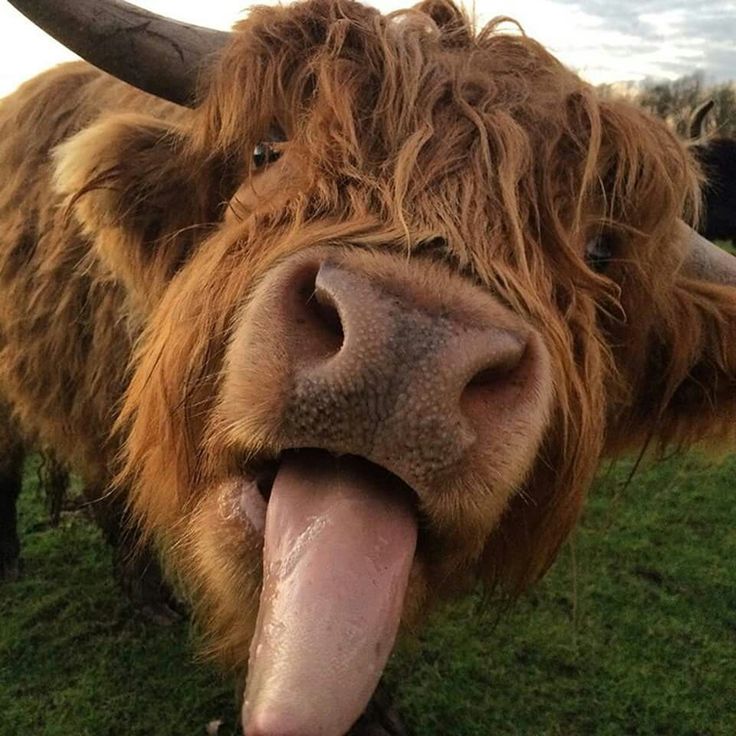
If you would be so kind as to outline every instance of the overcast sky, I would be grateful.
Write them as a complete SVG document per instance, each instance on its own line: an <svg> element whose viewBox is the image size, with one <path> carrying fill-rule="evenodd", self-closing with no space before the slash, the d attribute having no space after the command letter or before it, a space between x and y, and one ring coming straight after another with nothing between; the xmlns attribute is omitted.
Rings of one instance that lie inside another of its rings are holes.
<svg viewBox="0 0 736 736"><path fill-rule="evenodd" d="M485 21L497 15L509 15L520 21L528 34L544 43L566 63L592 82L639 81L649 77L672 79L698 69L703 71L707 82L736 81L736 0L522 0L476 0L475 7L480 20ZM0 96L12 91L20 82L48 67L74 57L70 53L33 26L6 2L0 0ZM151 10L190 22L225 29L246 12L248 0L209 0L205 2L174 0L140 0L138 4ZM369 3L383 10L396 9L413 3L397 0L374 0Z"/></svg>

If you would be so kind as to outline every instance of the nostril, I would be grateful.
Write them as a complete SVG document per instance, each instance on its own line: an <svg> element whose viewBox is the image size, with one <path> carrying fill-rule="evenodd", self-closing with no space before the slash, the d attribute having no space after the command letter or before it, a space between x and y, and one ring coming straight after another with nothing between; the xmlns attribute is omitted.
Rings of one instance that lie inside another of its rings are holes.
<svg viewBox="0 0 736 736"><path fill-rule="evenodd" d="M342 322L336 305L332 296L325 289L316 288L309 302L309 304L315 320L320 323L325 334L329 334L333 339L334 344L338 350L341 347L344 340L344 334Z"/></svg>
<svg viewBox="0 0 736 736"><path fill-rule="evenodd" d="M298 352L302 358L310 361L315 359L320 360L331 356L340 351L344 341L344 333L342 321L336 304L331 294L316 284L316 273L312 272L304 275L296 291L296 310L295 319L297 330L295 337Z"/></svg>
<svg viewBox="0 0 736 736"><path fill-rule="evenodd" d="M467 385L466 389L473 390L491 386L502 380L508 375L510 368L507 364L502 366L494 366L483 370L476 374Z"/></svg>
<svg viewBox="0 0 736 736"><path fill-rule="evenodd" d="M489 344L488 350L484 356L482 367L477 371L467 383L462 393L461 402L466 409L476 402L486 399L513 386L517 382L513 379L518 374L527 349L526 341L515 335L504 333L495 338L493 342Z"/></svg>
<svg viewBox="0 0 736 736"><path fill-rule="evenodd" d="M478 387L495 383L500 379L504 378L517 367L523 357L524 349L524 344L521 341L502 346L493 355L491 359L492 362L475 374L467 385Z"/></svg>

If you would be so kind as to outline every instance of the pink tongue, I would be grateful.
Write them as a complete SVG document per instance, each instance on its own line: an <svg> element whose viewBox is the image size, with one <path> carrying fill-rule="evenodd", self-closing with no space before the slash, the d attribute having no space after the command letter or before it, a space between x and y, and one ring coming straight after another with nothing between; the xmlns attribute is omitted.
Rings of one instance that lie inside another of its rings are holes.
<svg viewBox="0 0 736 736"><path fill-rule="evenodd" d="M243 716L246 736L344 736L360 715L374 691L394 643L416 544L417 520L406 497L387 474L356 458L335 459L324 453L302 451L285 459L275 480L266 517L264 556L264 580L256 632L251 647Z"/></svg>

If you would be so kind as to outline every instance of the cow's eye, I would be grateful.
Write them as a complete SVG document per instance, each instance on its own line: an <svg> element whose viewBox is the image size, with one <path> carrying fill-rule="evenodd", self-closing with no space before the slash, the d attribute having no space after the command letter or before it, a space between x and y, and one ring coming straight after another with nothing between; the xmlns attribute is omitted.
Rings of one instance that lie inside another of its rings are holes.
<svg viewBox="0 0 736 736"><path fill-rule="evenodd" d="M252 157L253 169L259 169L277 160L281 155L281 151L278 143L270 142L260 142L254 147Z"/></svg>
<svg viewBox="0 0 736 736"><path fill-rule="evenodd" d="M615 246L614 237L609 233L602 232L596 234L588 240L586 244L585 255L586 260L591 269L599 273L604 272L614 256Z"/></svg>

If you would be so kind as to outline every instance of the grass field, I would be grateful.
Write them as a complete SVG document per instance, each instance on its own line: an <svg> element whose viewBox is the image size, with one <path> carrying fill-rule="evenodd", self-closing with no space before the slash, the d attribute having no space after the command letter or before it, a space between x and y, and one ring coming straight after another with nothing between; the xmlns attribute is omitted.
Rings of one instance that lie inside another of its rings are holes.
<svg viewBox="0 0 736 736"><path fill-rule="evenodd" d="M549 576L500 620L481 612L476 598L444 610L416 644L404 646L389 666L389 681L395 685L405 717L416 736L589 735L659 734L668 735L736 735L736 460L717 465L693 456L680 456L638 473L628 487L624 483L630 468L625 462L607 471L598 482L581 527ZM110 553L82 512L64 514L60 528L50 529L38 494L33 467L29 469L22 508L25 572L23 580L0 587L0 736L187 736L204 733L206 721L223 718L222 736L237 733L233 686L211 667L195 661L193 644L186 624L162 628L145 621L123 601L110 576Z"/></svg>

